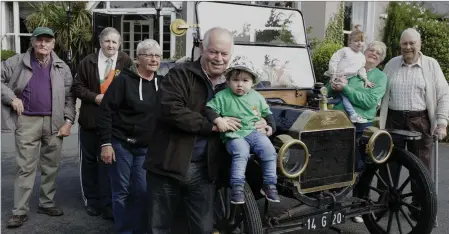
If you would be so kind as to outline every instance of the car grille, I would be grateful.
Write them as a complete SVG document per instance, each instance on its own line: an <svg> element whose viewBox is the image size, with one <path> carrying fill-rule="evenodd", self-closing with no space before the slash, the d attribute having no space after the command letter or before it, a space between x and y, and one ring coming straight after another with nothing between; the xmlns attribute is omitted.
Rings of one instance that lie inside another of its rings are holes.
<svg viewBox="0 0 449 234"><path fill-rule="evenodd" d="M344 182L349 182L353 180L353 175L355 160L355 128L348 128L346 129L336 129L319 131L301 132L301 136L300 139L305 143L308 148L310 156L308 165L305 171L301 176L300 181L302 192L310 192L346 186Z"/></svg>

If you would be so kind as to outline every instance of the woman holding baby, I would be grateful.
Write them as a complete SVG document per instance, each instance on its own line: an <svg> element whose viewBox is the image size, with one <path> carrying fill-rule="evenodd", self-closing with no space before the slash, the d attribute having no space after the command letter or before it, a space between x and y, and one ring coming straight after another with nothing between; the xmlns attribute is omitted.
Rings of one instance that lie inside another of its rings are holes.
<svg viewBox="0 0 449 234"><path fill-rule="evenodd" d="M385 59L386 53L386 47L384 43L377 41L372 41L364 52L366 62L364 67L366 71L367 79L374 84L372 87L367 87L363 79L356 76L351 78L349 77L341 77L338 82L331 82L327 85L329 96L343 94L351 103L356 113L366 120L362 122L354 122L356 129L356 138L360 137L364 129L372 125L376 115L377 107L385 93L387 82L387 75L376 67ZM363 166L363 162L359 155L357 155L357 160L356 171L360 172ZM333 110L345 110L345 105L341 102L334 106ZM364 221L360 216L354 217L354 221L359 223Z"/></svg>
<svg viewBox="0 0 449 234"><path fill-rule="evenodd" d="M360 116L367 121L359 122L354 122L357 129L357 133L361 133L366 126L371 126L374 120L377 111L377 107L385 93L387 82L387 76L379 69L377 67L384 59L386 55L386 47L384 43L377 41L372 41L364 52L364 54L366 61L365 67L368 80L375 85L372 87L365 86L365 81L357 76L351 78L349 77L340 77L339 82L330 82L328 85L328 89L329 97L340 93L347 97L353 106L355 111ZM333 107L338 110L345 110L343 103L339 103Z"/></svg>

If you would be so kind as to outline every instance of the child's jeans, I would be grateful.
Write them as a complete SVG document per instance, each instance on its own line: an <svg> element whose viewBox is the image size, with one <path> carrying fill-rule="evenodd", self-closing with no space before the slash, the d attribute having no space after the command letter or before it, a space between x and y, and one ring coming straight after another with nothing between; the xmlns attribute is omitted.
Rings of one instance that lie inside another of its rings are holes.
<svg viewBox="0 0 449 234"><path fill-rule="evenodd" d="M277 184L276 163L277 154L275 149L268 137L264 134L255 130L244 138L239 138L229 139L226 145L228 153L232 155L231 177L230 181L231 185L241 185L245 183L245 173L248 160L250 157L250 151L255 153L260 159L263 173L263 183L269 185L273 185Z"/></svg>
<svg viewBox="0 0 449 234"><path fill-rule="evenodd" d="M336 103L343 102L344 107L349 116L353 116L357 114L352 104L347 97L340 93L341 94L337 94L334 99L335 100L338 102Z"/></svg>

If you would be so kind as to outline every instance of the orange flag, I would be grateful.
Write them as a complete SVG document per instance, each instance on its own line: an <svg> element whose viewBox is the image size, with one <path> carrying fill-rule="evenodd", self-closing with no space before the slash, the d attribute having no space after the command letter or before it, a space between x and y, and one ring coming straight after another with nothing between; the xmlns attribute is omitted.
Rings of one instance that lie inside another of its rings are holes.
<svg viewBox="0 0 449 234"><path fill-rule="evenodd" d="M115 76L115 72L112 68L108 75L106 79L101 83L100 88L101 94L104 94L108 88Z"/></svg>

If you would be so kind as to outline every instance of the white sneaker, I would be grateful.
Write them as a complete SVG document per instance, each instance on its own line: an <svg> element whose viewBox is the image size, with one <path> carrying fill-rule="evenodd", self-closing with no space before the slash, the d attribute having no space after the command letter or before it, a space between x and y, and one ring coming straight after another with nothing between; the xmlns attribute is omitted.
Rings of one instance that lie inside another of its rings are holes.
<svg viewBox="0 0 449 234"><path fill-rule="evenodd" d="M362 217L360 216L356 216L352 218L355 223L363 223L364 222Z"/></svg>
<svg viewBox="0 0 449 234"><path fill-rule="evenodd" d="M351 122L356 123L367 123L368 121L368 120L358 115L354 115L350 116L350 118Z"/></svg>

